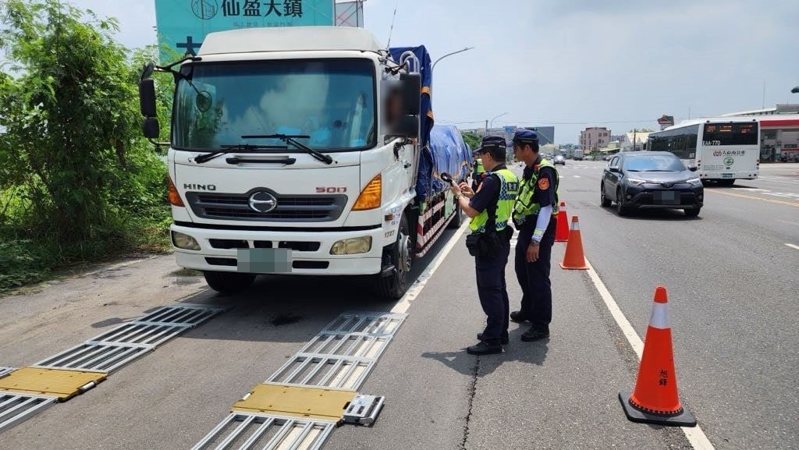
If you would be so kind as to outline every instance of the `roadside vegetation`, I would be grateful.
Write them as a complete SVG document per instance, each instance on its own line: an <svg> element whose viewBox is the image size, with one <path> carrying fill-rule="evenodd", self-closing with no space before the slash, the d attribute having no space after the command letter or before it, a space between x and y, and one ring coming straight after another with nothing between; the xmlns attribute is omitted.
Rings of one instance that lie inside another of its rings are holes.
<svg viewBox="0 0 799 450"><path fill-rule="evenodd" d="M140 137L140 118L138 110L137 82L143 62L156 60L156 47L131 51L115 42L116 20L96 17L91 11L78 9L60 0L7 0L0 3L0 172L0 292L45 279L56 271L133 252L160 252L169 249L167 230L170 218L165 189L166 166L152 144ZM169 79L161 80L160 108L166 113L170 107Z"/></svg>

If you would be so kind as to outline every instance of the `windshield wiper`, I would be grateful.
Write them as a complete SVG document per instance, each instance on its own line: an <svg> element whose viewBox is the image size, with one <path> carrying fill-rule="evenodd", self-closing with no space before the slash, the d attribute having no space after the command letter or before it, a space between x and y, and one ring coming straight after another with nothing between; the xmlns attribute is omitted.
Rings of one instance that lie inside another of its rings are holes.
<svg viewBox="0 0 799 450"><path fill-rule="evenodd" d="M311 136L304 135L270 134L272 135L244 135L240 137L243 139L279 139L297 148L306 152L316 159L329 165L334 162L333 158L309 147L295 139L309 139Z"/></svg>
<svg viewBox="0 0 799 450"><path fill-rule="evenodd" d="M257 150L269 149L286 150L287 146L272 146L264 145L242 144L237 144L233 145L222 145L221 149L205 154L199 156L195 158L195 163L202 164L224 154L236 152L253 152Z"/></svg>

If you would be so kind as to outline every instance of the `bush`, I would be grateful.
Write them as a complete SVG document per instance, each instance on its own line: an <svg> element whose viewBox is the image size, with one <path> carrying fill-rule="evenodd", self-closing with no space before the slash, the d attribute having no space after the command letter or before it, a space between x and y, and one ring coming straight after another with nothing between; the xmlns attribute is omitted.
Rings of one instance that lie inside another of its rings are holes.
<svg viewBox="0 0 799 450"><path fill-rule="evenodd" d="M133 56L113 39L118 26L113 19L99 19L89 11L83 11L57 0L8 0L0 3L0 49L9 61L0 71L0 275L0 290L41 279L53 268L80 261L104 258L135 249L162 250L169 245L165 229L169 219L165 185L166 168L150 144L140 136L137 90L138 72L144 59L153 59L154 48L137 51ZM159 110L168 111L170 99L165 82L161 88Z"/></svg>

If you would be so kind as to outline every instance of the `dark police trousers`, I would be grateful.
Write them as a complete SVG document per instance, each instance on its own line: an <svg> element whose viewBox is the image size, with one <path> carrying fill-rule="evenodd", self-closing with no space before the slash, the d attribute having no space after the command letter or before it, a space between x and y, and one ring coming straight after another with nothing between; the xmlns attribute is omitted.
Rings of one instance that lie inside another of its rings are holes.
<svg viewBox="0 0 799 450"><path fill-rule="evenodd" d="M509 242L503 238L502 247L495 257L475 257L478 294L482 308L487 317L487 324L484 330L482 340L491 343L500 343L501 337L507 334L509 325L509 298L507 292L505 272L510 250Z"/></svg>
<svg viewBox="0 0 799 450"><path fill-rule="evenodd" d="M543 330L547 330L552 318L552 298L550 278L551 253L555 238L556 218L552 217L540 243L538 261L531 263L527 262L526 253L535 228L537 216L528 216L521 227L515 251L515 272L523 293L521 304L520 315L528 319L534 327Z"/></svg>

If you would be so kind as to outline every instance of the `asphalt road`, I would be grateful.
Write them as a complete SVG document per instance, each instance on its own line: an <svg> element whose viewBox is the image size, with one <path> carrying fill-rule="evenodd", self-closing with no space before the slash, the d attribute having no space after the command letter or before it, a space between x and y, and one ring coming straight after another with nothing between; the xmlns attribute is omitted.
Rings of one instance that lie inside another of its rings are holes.
<svg viewBox="0 0 799 450"><path fill-rule="evenodd" d="M783 448L799 446L797 381L799 334L796 330L799 250L784 244L799 245L799 168L795 165L762 166L762 179L726 188L707 189L706 206L698 219L686 219L681 212L653 212L622 218L598 206L598 185L604 163L568 161L562 172L561 198L567 202L569 214L579 214L586 254L635 330L643 337L649 317L653 290L658 283L668 286L680 395L716 448ZM0 447L24 449L55 448L189 448L226 416L233 402L272 373L338 314L353 310L389 310L395 305L374 299L363 280L264 278L245 294L226 298L206 290L202 279L179 271L169 255L44 285L21 295L0 298L0 366L24 366L56 353L156 307L182 301L230 306L230 310L121 369L92 391L51 408L2 434ZM483 321L474 283L473 263L461 242L457 242L407 310L410 315L360 391L388 397L386 406L374 428L344 426L335 430L326 449L486 448L678 448L690 446L681 430L628 423L615 396L633 385L638 361L586 273L559 269L564 246L557 244L553 255L554 317L550 341L530 344L518 340L525 328L512 324L511 342L504 354L476 358L464 353ZM513 308L520 295L510 264L507 272ZM419 262L417 275L438 256L436 251ZM437 246L440 252L454 232L449 231Z"/></svg>

